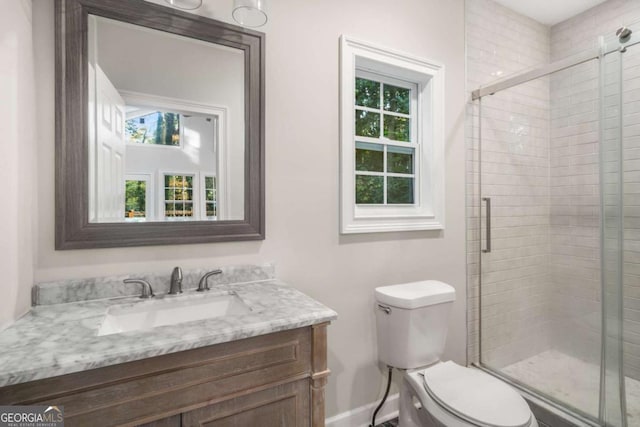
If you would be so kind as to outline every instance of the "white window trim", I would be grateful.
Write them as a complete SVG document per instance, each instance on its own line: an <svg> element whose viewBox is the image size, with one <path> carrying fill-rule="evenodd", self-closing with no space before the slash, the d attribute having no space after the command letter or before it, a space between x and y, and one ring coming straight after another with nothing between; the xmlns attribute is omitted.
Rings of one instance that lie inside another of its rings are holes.
<svg viewBox="0 0 640 427"><path fill-rule="evenodd" d="M341 196L341 234L422 230L440 230L444 228L444 65L354 39L344 35L340 38L340 88ZM416 182L416 204L411 206L356 206L355 201L355 116L354 101L356 69L384 75L418 84L418 109L416 117L421 121L418 125L418 142L421 147L421 156L416 159L416 171L421 175L420 182Z"/></svg>
<svg viewBox="0 0 640 427"><path fill-rule="evenodd" d="M141 181L146 181L146 217L143 219L129 219L125 218L125 222L147 222L156 220L156 214L155 216L156 206L154 194L156 194L154 187L155 187L154 182L153 172L140 172L138 173L125 175L125 183L130 180Z"/></svg>

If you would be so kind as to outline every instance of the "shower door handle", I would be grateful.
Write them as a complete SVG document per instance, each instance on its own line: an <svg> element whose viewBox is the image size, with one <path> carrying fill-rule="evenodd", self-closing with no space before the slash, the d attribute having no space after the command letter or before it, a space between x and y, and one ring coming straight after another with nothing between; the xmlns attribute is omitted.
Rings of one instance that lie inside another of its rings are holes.
<svg viewBox="0 0 640 427"><path fill-rule="evenodd" d="M486 203L486 219L485 223L486 231L485 236L486 234L486 248L481 251L487 253L491 253L491 199L487 197L481 199Z"/></svg>

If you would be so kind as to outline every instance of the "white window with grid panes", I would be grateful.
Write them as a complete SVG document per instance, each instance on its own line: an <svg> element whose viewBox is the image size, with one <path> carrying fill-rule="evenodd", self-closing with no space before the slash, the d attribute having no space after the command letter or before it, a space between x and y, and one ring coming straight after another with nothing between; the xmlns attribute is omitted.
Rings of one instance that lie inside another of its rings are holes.
<svg viewBox="0 0 640 427"><path fill-rule="evenodd" d="M350 233L442 229L444 204L443 67L408 55L378 47L342 36L341 41L341 233Z"/></svg>
<svg viewBox="0 0 640 427"><path fill-rule="evenodd" d="M218 219L218 206L217 199L218 201L217 190L217 177L212 174L203 174L203 179L204 199L202 217L210 220L214 220Z"/></svg>
<svg viewBox="0 0 640 427"><path fill-rule="evenodd" d="M162 173L163 195L164 195L161 208L162 215L162 219L167 220L188 220L197 219L197 196L198 192L196 175L192 174L186 174Z"/></svg>
<svg viewBox="0 0 640 427"><path fill-rule="evenodd" d="M417 85L366 71L356 70L354 103L355 117L355 204L363 206L415 205L416 201L416 185L420 183L416 178L415 158L420 156L415 115L417 108Z"/></svg>

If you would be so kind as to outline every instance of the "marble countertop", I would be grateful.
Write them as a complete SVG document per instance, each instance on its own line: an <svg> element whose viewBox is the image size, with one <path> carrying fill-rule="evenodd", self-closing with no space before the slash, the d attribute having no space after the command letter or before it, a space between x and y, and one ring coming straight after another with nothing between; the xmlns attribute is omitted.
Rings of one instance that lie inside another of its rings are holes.
<svg viewBox="0 0 640 427"><path fill-rule="evenodd" d="M335 312L299 291L278 280L272 279L245 283L219 284L207 293L201 294L189 289L182 295L210 295L234 292L252 309L249 313L214 318L158 327L151 329L98 336L97 332L109 308L114 306L152 303L156 300L174 298L170 296L159 296L151 300L143 300L136 297L124 297L36 306L30 312L0 334L0 387L122 363L185 350L331 321L338 317Z"/></svg>

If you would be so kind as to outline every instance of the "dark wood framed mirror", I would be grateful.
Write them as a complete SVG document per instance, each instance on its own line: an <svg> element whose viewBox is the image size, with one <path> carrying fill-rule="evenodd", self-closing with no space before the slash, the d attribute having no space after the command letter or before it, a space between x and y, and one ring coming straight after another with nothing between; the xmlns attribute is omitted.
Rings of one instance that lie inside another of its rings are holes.
<svg viewBox="0 0 640 427"><path fill-rule="evenodd" d="M265 239L264 155L265 37L262 33L141 0L56 0L56 249L68 249L180 244Z"/></svg>

